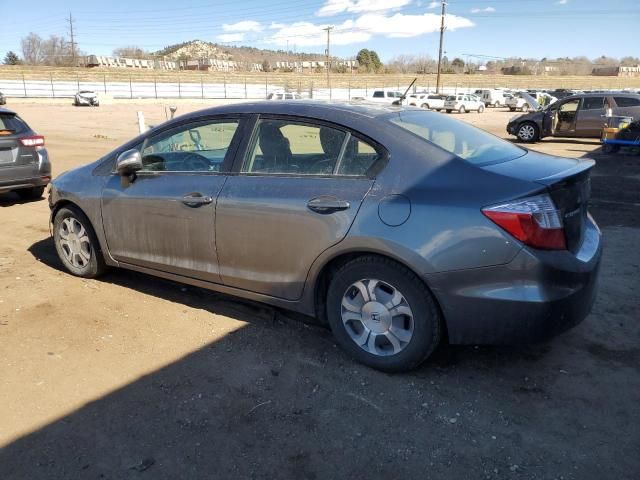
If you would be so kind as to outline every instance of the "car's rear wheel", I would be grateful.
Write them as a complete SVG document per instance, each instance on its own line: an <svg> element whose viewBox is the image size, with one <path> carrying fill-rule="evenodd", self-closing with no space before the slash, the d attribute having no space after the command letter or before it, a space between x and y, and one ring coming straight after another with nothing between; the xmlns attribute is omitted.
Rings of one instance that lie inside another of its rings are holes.
<svg viewBox="0 0 640 480"><path fill-rule="evenodd" d="M525 103L522 107L521 110L524 114L525 113L529 111L529 104Z"/></svg>
<svg viewBox="0 0 640 480"><path fill-rule="evenodd" d="M39 187L34 187L26 189L22 189L15 191L21 198L26 200L31 199L37 199L42 198L45 189L44 185Z"/></svg>
<svg viewBox="0 0 640 480"><path fill-rule="evenodd" d="M450 113L448 114L452 113L452 109L446 109L446 113Z"/></svg>
<svg viewBox="0 0 640 480"><path fill-rule="evenodd" d="M466 110L464 106L460 106L458 110L459 113L461 114L466 113Z"/></svg>
<svg viewBox="0 0 640 480"><path fill-rule="evenodd" d="M514 107L509 107L509 110L513 112L517 109Z"/></svg>
<svg viewBox="0 0 640 480"><path fill-rule="evenodd" d="M438 344L441 336L441 319L439 310L428 288L413 272L391 260L376 256L362 256L346 263L335 272L327 293L326 311L329 323L339 345L357 360L373 368L389 372L407 371L418 366L431 354Z"/></svg>
<svg viewBox="0 0 640 480"><path fill-rule="evenodd" d="M79 209L72 207L63 207L55 215L53 230L55 247L59 257L67 270L74 275L86 278L96 278L104 272L106 267L96 235L89 220Z"/></svg>
<svg viewBox="0 0 640 480"><path fill-rule="evenodd" d="M423 103L421 106L421 108L425 109L429 109L430 108L428 104L427 103Z"/></svg>
<svg viewBox="0 0 640 480"><path fill-rule="evenodd" d="M496 108L502 107L501 106L501 105L500 101L495 101L494 105L492 105Z"/></svg>
<svg viewBox="0 0 640 480"><path fill-rule="evenodd" d="M478 108L478 113L483 113L485 109L484 105L480 105Z"/></svg>
<svg viewBox="0 0 640 480"><path fill-rule="evenodd" d="M518 126L516 135L520 141L529 143L537 141L539 137L539 130L537 125L531 122L524 122Z"/></svg>

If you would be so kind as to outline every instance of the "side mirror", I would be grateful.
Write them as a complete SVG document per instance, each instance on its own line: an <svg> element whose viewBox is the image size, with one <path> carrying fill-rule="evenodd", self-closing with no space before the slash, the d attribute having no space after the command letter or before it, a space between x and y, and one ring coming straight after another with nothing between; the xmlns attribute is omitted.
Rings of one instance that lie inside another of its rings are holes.
<svg viewBox="0 0 640 480"><path fill-rule="evenodd" d="M116 170L119 175L124 176L128 176L133 174L139 170L143 169L142 157L139 151L135 149L131 149L124 152L119 155L116 161Z"/></svg>

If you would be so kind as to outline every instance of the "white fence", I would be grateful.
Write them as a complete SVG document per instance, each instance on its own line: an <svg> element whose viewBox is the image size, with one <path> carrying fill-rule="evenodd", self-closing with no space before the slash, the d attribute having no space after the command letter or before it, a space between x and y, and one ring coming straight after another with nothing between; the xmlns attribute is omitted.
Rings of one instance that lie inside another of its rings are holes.
<svg viewBox="0 0 640 480"><path fill-rule="evenodd" d="M170 98L199 99L263 99L271 92L286 89L288 85L271 83L267 81L263 84L249 83L188 83L174 82L90 81L21 80L0 80L0 90L6 97L39 98L71 98L80 90L89 90L121 99ZM367 97L375 87L359 88L333 88L330 93L328 88L315 88L311 86L287 89L294 91L300 90L301 96L317 99L347 100L357 97ZM475 89L471 87L456 87L442 88L443 93L466 93ZM408 86L399 85L397 90L404 91ZM415 90L422 91L428 87L417 86Z"/></svg>

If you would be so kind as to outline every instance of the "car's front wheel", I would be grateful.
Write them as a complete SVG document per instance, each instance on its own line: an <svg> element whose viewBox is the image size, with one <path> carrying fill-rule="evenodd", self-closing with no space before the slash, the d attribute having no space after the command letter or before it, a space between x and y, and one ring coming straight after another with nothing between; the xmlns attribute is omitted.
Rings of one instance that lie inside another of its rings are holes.
<svg viewBox="0 0 640 480"><path fill-rule="evenodd" d="M538 140L539 136L539 130L536 124L529 122L524 122L518 126L516 135L520 141L525 142L534 142Z"/></svg>
<svg viewBox="0 0 640 480"><path fill-rule="evenodd" d="M53 231L55 247L59 257L66 269L74 275L86 278L96 278L104 272L106 267L96 235L87 217L79 209L72 207L65 207L58 211L54 219Z"/></svg>
<svg viewBox="0 0 640 480"><path fill-rule="evenodd" d="M485 109L484 105L480 105L478 108L478 113L483 113Z"/></svg>
<svg viewBox="0 0 640 480"><path fill-rule="evenodd" d="M376 256L362 256L346 263L335 272L327 293L326 308L328 320L338 344L357 360L373 368L389 372L407 371L418 366L433 352L439 342L441 334L441 319L439 310L430 292L422 280L407 268L391 260Z"/></svg>

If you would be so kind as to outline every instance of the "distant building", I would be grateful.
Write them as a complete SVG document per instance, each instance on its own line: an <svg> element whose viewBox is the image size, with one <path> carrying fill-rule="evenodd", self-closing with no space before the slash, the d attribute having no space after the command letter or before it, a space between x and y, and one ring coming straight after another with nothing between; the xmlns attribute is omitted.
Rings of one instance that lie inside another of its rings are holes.
<svg viewBox="0 0 640 480"><path fill-rule="evenodd" d="M592 70L592 75L597 76L607 76L630 77L640 77L640 64L635 66L621 66L597 67Z"/></svg>

